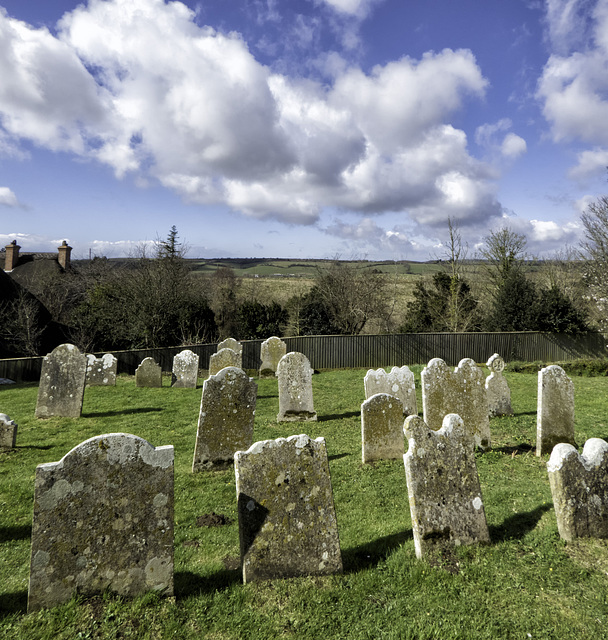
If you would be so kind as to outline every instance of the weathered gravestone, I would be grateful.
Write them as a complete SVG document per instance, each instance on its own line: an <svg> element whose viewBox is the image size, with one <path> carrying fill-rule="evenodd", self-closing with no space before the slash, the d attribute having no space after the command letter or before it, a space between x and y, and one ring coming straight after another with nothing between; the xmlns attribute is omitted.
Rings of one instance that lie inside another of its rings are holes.
<svg viewBox="0 0 608 640"><path fill-rule="evenodd" d="M259 378L274 378L276 375L277 367L280 360L286 353L287 348L286 343L279 338L273 336L262 342L260 350L261 361L262 361L259 371Z"/></svg>
<svg viewBox="0 0 608 640"><path fill-rule="evenodd" d="M414 373L406 366L401 367L393 367L389 374L382 368L375 370L371 369L367 371L364 380L364 386L366 399L378 393L384 393L392 395L398 398L401 402L403 406L403 415L417 415L417 403L414 379Z"/></svg>
<svg viewBox="0 0 608 640"><path fill-rule="evenodd" d="M46 418L54 416L69 417L77 417L81 415L87 368L87 358L77 347L71 344L62 344L57 347L49 354L43 357L35 416L39 418Z"/></svg>
<svg viewBox="0 0 608 640"><path fill-rule="evenodd" d="M243 347L241 343L233 338L226 338L218 344L216 352L218 352L224 348L228 348L238 354L239 360L237 364L229 366L237 366L242 368L242 357Z"/></svg>
<svg viewBox="0 0 608 640"><path fill-rule="evenodd" d="M226 347L211 355L209 362L209 375L215 375L224 368L229 367L234 367L241 368L242 362L242 355L231 349Z"/></svg>
<svg viewBox="0 0 608 640"><path fill-rule="evenodd" d="M593 438L586 441L581 456L572 445L564 443L557 444L554 448L547 464L548 473L560 537L566 540L582 537L608 538L608 442L598 438Z"/></svg>
<svg viewBox="0 0 608 640"><path fill-rule="evenodd" d="M364 464L375 460L400 459L404 453L403 418L403 405L395 396L384 393L379 393L372 396L362 403L361 408L362 440L362 460Z"/></svg>
<svg viewBox="0 0 608 640"><path fill-rule="evenodd" d="M505 364L503 358L498 354L493 354L487 361L486 366L490 369L491 373L485 380L485 388L487 397L489 414L490 417L499 416L512 415L510 388L503 374Z"/></svg>
<svg viewBox="0 0 608 640"><path fill-rule="evenodd" d="M196 388L197 383L199 360L199 356L190 350L186 349L177 354L173 359L172 374L172 386L178 388Z"/></svg>
<svg viewBox="0 0 608 640"><path fill-rule="evenodd" d="M118 361L114 355L108 353L98 358L91 354L87 354L87 363L86 386L116 386L117 365Z"/></svg>
<svg viewBox="0 0 608 640"><path fill-rule="evenodd" d="M136 369L135 376L136 387L150 387L154 388L158 387L162 387L162 369L160 365L156 363L152 357L146 357Z"/></svg>
<svg viewBox="0 0 608 640"><path fill-rule="evenodd" d="M0 413L0 449L13 449L16 445L16 438L18 425L6 414Z"/></svg>
<svg viewBox="0 0 608 640"><path fill-rule="evenodd" d="M73 449L58 462L39 465L36 470L28 606L28 612L57 605L70 599L74 593L86 595L100 594L107 590L129 597L148 591L169 595L173 594L173 518L174 490L173 471L174 451L172 446L154 447L139 437L122 433L97 436L85 441Z"/></svg>
<svg viewBox="0 0 608 640"><path fill-rule="evenodd" d="M239 367L227 367L204 381L192 471L196 472L216 468L222 468L233 463L235 451L249 448L253 441L254 418L257 396L257 384Z"/></svg>
<svg viewBox="0 0 608 640"><path fill-rule="evenodd" d="M303 354L296 352L290 352L281 358L277 367L279 402L279 412L276 420L280 422L295 421L317 421L317 415L314 409L312 386L312 370L308 359Z"/></svg>
<svg viewBox="0 0 608 640"><path fill-rule="evenodd" d="M472 436L476 446L486 450L491 448L488 404L484 383L484 374L472 359L466 358L461 360L453 372L441 358L433 358L421 373L423 412L424 421L432 429L437 430L441 428L445 414L457 413L462 419L466 428Z"/></svg>
<svg viewBox="0 0 608 640"><path fill-rule="evenodd" d="M342 572L342 564L335 510L325 442L323 438L313 440L305 434L254 443L248 450L235 452L235 465L241 561L244 582L307 575L323 575Z"/></svg>
<svg viewBox="0 0 608 640"><path fill-rule="evenodd" d="M552 451L554 446L559 443L566 443L575 445L574 436L574 384L559 365L551 365L538 372L537 425L536 455L539 456Z"/></svg>
<svg viewBox="0 0 608 640"><path fill-rule="evenodd" d="M490 541L475 460L473 439L458 415L449 414L444 417L442 429L436 431L430 428L417 415L406 418L404 428L409 447L404 460L416 554L419 559L441 547L463 545Z"/></svg>

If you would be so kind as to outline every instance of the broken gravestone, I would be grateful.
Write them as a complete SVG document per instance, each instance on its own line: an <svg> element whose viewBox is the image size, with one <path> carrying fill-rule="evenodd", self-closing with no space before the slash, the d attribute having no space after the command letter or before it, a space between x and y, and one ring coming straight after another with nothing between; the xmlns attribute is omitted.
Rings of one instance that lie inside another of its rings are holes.
<svg viewBox="0 0 608 640"><path fill-rule="evenodd" d="M175 355L172 368L172 386L178 388L196 388L197 384L199 361L199 356L190 350L186 349Z"/></svg>
<svg viewBox="0 0 608 640"><path fill-rule="evenodd" d="M239 367L227 367L204 381L192 470L194 472L225 467L233 464L235 451L249 448L253 441L254 418L257 396L257 384Z"/></svg>
<svg viewBox="0 0 608 640"><path fill-rule="evenodd" d="M403 418L403 405L395 396L384 393L377 393L366 400L361 406L362 442L362 461L364 465L375 460L400 459L404 453Z"/></svg>
<svg viewBox="0 0 608 640"><path fill-rule="evenodd" d="M490 417L501 416L509 416L513 415L510 390L506 379L503 374L505 366L503 358L498 354L493 354L486 363L491 372L485 381L485 388L487 397L489 414Z"/></svg>
<svg viewBox="0 0 608 640"><path fill-rule="evenodd" d="M62 344L57 347L49 354L43 358L35 414L36 418L46 418L54 416L67 417L77 417L81 415L87 368L87 358L77 347L71 344Z"/></svg>
<svg viewBox="0 0 608 640"><path fill-rule="evenodd" d="M85 441L73 449L58 462L39 465L36 470L28 606L29 612L67 602L74 594L91 595L100 594L107 590L130 598L150 590L166 595L173 595L173 515L174 493L173 469L174 451L172 446L154 447L139 437L122 433L97 436Z"/></svg>
<svg viewBox="0 0 608 640"><path fill-rule="evenodd" d="M575 445L574 436L574 384L559 365L551 365L538 372L537 426L536 456L552 452L554 446L559 443L566 443Z"/></svg>
<svg viewBox="0 0 608 640"><path fill-rule="evenodd" d="M241 368L242 362L242 356L231 348L225 347L210 356L209 365L209 375L215 375L224 368L229 367L234 367Z"/></svg>
<svg viewBox="0 0 608 640"><path fill-rule="evenodd" d="M377 393L386 393L397 397L401 402L403 406L403 415L418 415L416 393L413 372L406 366L399 367L393 367L389 374L382 368L375 370L371 369L367 371L364 380L365 395L367 400Z"/></svg>
<svg viewBox="0 0 608 640"><path fill-rule="evenodd" d="M116 386L117 364L117 360L115 356L108 353L98 358L91 354L87 354L87 363L86 386Z"/></svg>
<svg viewBox="0 0 608 640"><path fill-rule="evenodd" d="M277 416L277 422L300 421L317 421L317 415L314 409L312 385L312 370L309 361L303 353L291 352L281 358L277 367L279 403L279 412Z"/></svg>
<svg viewBox="0 0 608 640"><path fill-rule="evenodd" d="M473 439L458 415L449 414L444 417L442 428L437 431L430 428L417 416L411 416L405 419L404 431L409 447L404 460L416 556L420 558L445 547L464 545L490 541L475 460Z"/></svg>
<svg viewBox="0 0 608 640"><path fill-rule="evenodd" d="M0 413L0 449L11 449L16 447L16 438L18 425L8 416L6 414Z"/></svg>
<svg viewBox="0 0 608 640"><path fill-rule="evenodd" d="M280 360L286 353L287 348L286 343L279 338L273 336L262 342L260 349L261 365L259 371L259 378L274 378L276 375L277 367Z"/></svg>
<svg viewBox="0 0 608 640"><path fill-rule="evenodd" d="M136 387L150 387L154 388L158 387L162 387L162 370L160 365L156 363L152 357L146 357L136 369L135 376Z"/></svg>
<svg viewBox="0 0 608 640"><path fill-rule="evenodd" d="M312 441L306 434L254 443L248 450L235 452L235 465L241 561L244 582L309 575L324 575L342 572L342 564L336 517L325 441L322 437Z"/></svg>

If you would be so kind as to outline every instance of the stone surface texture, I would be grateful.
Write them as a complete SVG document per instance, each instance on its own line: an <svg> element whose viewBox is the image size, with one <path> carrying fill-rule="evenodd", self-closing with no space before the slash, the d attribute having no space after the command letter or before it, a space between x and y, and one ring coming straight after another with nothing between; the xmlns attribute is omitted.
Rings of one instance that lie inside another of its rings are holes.
<svg viewBox="0 0 608 640"><path fill-rule="evenodd" d="M540 456L546 453L551 453L555 445L559 443L566 443L575 445L574 434L574 384L561 367L557 365L551 365L538 372L537 419L537 432L536 455Z"/></svg>
<svg viewBox="0 0 608 640"><path fill-rule="evenodd" d="M418 416L411 416L405 419L404 432L409 446L404 461L416 555L421 558L442 547L463 545L489 541L489 535L475 460L473 439L466 429L461 418L453 413L444 417L442 429L436 431L431 429Z"/></svg>
<svg viewBox="0 0 608 640"><path fill-rule="evenodd" d="M190 350L186 349L177 354L173 359L172 372L172 386L179 388L196 388L198 375L199 363L199 356Z"/></svg>
<svg viewBox="0 0 608 640"><path fill-rule="evenodd" d="M389 374L382 368L375 370L371 369L367 371L364 380L364 386L366 399L370 398L374 395L380 393L384 393L392 395L398 398L401 402L403 406L403 416L418 414L415 385L413 372L406 366L392 368Z"/></svg>
<svg viewBox="0 0 608 640"><path fill-rule="evenodd" d="M290 352L281 358L277 367L279 402L279 412L276 420L280 422L297 421L317 421L317 415L314 408L312 385L312 370L308 358L299 352Z"/></svg>
<svg viewBox="0 0 608 640"><path fill-rule="evenodd" d="M174 452L172 446L154 447L139 437L122 433L97 436L85 441L73 449L58 462L39 465L36 470L28 606L28 611L55 606L68 600L76 593L87 595L99 594L107 590L129 597L153 590L169 596L173 594L173 521L174 489L173 470Z"/></svg>
<svg viewBox="0 0 608 640"><path fill-rule="evenodd" d="M503 358L498 354L493 354L486 363L491 372L485 381L485 386L488 404L489 417L513 415L511 404L511 393L506 379L503 374L505 364Z"/></svg>
<svg viewBox="0 0 608 640"><path fill-rule="evenodd" d="M217 350L218 351L224 348L229 348L238 353L242 355L242 350L243 348L240 342L233 338L229 337L218 343Z"/></svg>
<svg viewBox="0 0 608 640"><path fill-rule="evenodd" d="M241 559L244 582L308 575L322 575L342 572L342 564L337 524L325 442L323 438L311 439L305 434L254 443L247 451L240 451L235 454L235 466Z"/></svg>
<svg viewBox="0 0 608 640"><path fill-rule="evenodd" d="M261 365L259 371L259 378L274 378L276 375L277 367L280 360L286 354L287 350L286 343L279 338L273 336L262 342L260 349Z"/></svg>
<svg viewBox="0 0 608 640"><path fill-rule="evenodd" d="M0 449L13 449L16 445L16 439L18 426L7 414L0 413Z"/></svg>
<svg viewBox="0 0 608 640"><path fill-rule="evenodd" d="M195 447L192 471L195 472L232 465L235 451L249 448L253 442L254 419L257 396L257 384L242 369L235 367L228 367L204 381Z"/></svg>
<svg viewBox="0 0 608 640"><path fill-rule="evenodd" d="M119 363L114 355L108 353L98 358L91 354L87 354L87 363L86 386L116 386L117 364Z"/></svg>
<svg viewBox="0 0 608 640"><path fill-rule="evenodd" d="M136 387L162 387L162 370L160 364L157 364L152 357L146 357L136 369L135 376Z"/></svg>
<svg viewBox="0 0 608 640"><path fill-rule="evenodd" d="M385 393L379 393L372 396L362 403L361 408L362 442L362 462L365 464L376 460L401 459L404 453L403 416L403 405L395 396Z"/></svg>
<svg viewBox="0 0 608 640"><path fill-rule="evenodd" d="M241 368L242 364L242 355L232 349L225 347L210 356L209 365L209 375L215 375L224 368L229 367L234 367Z"/></svg>

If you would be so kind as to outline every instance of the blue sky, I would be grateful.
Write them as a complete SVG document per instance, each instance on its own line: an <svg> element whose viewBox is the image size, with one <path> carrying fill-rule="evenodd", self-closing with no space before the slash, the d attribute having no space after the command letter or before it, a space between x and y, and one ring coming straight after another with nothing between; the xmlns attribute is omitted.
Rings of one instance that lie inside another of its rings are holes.
<svg viewBox="0 0 608 640"><path fill-rule="evenodd" d="M16 239L24 251L52 250L66 238L78 257L128 255L176 226L192 257L327 257L424 260L443 256L449 217L458 227L472 257L490 232L505 225L527 236L529 253L543 257L577 244L581 235L580 215L589 202L606 193L608 154L608 0L207 0L169 3L162 0L0 0L0 245Z"/></svg>

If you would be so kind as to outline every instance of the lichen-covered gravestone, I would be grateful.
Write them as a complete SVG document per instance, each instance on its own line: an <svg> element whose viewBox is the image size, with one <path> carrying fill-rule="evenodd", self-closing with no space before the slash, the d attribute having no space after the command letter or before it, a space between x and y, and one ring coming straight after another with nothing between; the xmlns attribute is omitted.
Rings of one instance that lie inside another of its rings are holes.
<svg viewBox="0 0 608 640"><path fill-rule="evenodd" d="M303 354L296 352L290 352L281 358L277 367L279 404L279 412L276 420L280 422L297 421L317 421L317 415L314 409L312 385L312 370L308 359Z"/></svg>
<svg viewBox="0 0 608 640"><path fill-rule="evenodd" d="M179 388L196 388L197 383L199 360L199 356L190 350L186 349L177 354L173 359L172 374L172 386Z"/></svg>
<svg viewBox="0 0 608 640"><path fill-rule="evenodd" d="M342 572L342 564L336 517L325 442L323 438L313 440L305 434L254 443L248 450L235 452L235 465L241 561L244 582L309 575L323 575Z"/></svg>
<svg viewBox="0 0 608 640"><path fill-rule="evenodd" d="M39 418L46 418L54 416L67 417L77 417L81 415L87 368L87 358L77 347L71 344L62 344L57 347L49 354L43 357L35 416Z"/></svg>
<svg viewBox="0 0 608 640"><path fill-rule="evenodd" d="M16 438L18 425L6 414L0 413L0 449L13 449L16 445Z"/></svg>
<svg viewBox="0 0 608 640"><path fill-rule="evenodd" d="M237 366L242 368L242 359L243 347L240 342L233 338L229 337L220 342L217 347L216 351L218 352L224 348L228 348L238 354L238 364L228 366Z"/></svg>
<svg viewBox="0 0 608 640"><path fill-rule="evenodd" d="M579 537L587 537L608 538L608 442L598 438L593 438L586 441L581 456L572 445L564 443L557 444L552 451L547 467L560 537L569 541Z"/></svg>
<svg viewBox="0 0 608 640"><path fill-rule="evenodd" d="M423 412L423 419L430 428L436 430L441 428L445 416L451 413L458 414L462 419L466 428L472 436L476 446L486 450L491 448L488 403L484 383L484 374L472 359L466 358L461 360L453 372L441 358L433 358L421 373Z"/></svg>
<svg viewBox="0 0 608 640"><path fill-rule="evenodd" d="M498 354L493 354L487 361L486 366L490 369L491 373L486 379L485 386L488 404L489 417L502 416L508 416L513 415L510 390L506 379L503 374L505 364L503 358Z"/></svg>
<svg viewBox="0 0 608 640"><path fill-rule="evenodd" d="M235 367L227 367L204 381L192 471L196 472L211 469L224 468L228 465L232 465L235 451L249 448L253 441L254 418L257 396L257 384L242 369Z"/></svg>
<svg viewBox="0 0 608 640"><path fill-rule="evenodd" d="M121 433L98 436L85 441L73 449L58 462L39 465L36 470L28 606L28 612L57 605L70 599L73 594L92 595L108 591L130 597L150 591L173 595L173 519L174 489L173 470L174 452L172 446L155 447L137 436Z"/></svg>
<svg viewBox="0 0 608 640"><path fill-rule="evenodd" d="M575 445L574 434L574 384L559 365L551 365L538 372L537 425L536 455L539 456L552 451L554 446L559 443L566 443Z"/></svg>
<svg viewBox="0 0 608 640"><path fill-rule="evenodd" d="M279 338L273 336L262 342L260 349L260 354L262 362L259 371L259 378L274 378L276 375L277 367L280 360L286 353L287 348L286 343Z"/></svg>
<svg viewBox="0 0 608 640"><path fill-rule="evenodd" d="M384 393L379 393L372 396L362 403L361 408L362 440L362 460L364 464L375 460L400 459L404 453L403 418L403 405L395 396Z"/></svg>
<svg viewBox="0 0 608 640"><path fill-rule="evenodd" d="M117 365L118 361L114 355L108 353L97 359L93 354L87 354L87 365L86 386L116 386Z"/></svg>
<svg viewBox="0 0 608 640"><path fill-rule="evenodd" d="M405 422L404 431L409 447L404 459L416 556L420 558L445 546L457 546L490 541L475 460L473 439L458 415L449 414L444 417L442 429L436 431L431 429L417 416L409 416Z"/></svg>
<svg viewBox="0 0 608 640"><path fill-rule="evenodd" d="M158 387L162 387L162 369L160 365L156 363L152 357L146 357L136 369L135 376L136 387L150 387L154 388Z"/></svg>
<svg viewBox="0 0 608 640"><path fill-rule="evenodd" d="M242 362L242 358L241 354L227 347L225 347L210 356L209 365L209 375L215 375L224 368L229 367L234 367L241 368Z"/></svg>
<svg viewBox="0 0 608 640"><path fill-rule="evenodd" d="M415 385L413 372L406 366L401 367L393 367L389 374L382 368L375 370L371 369L367 371L364 380L365 395L367 400L377 393L386 393L397 397L401 402L403 406L403 415L418 415Z"/></svg>

